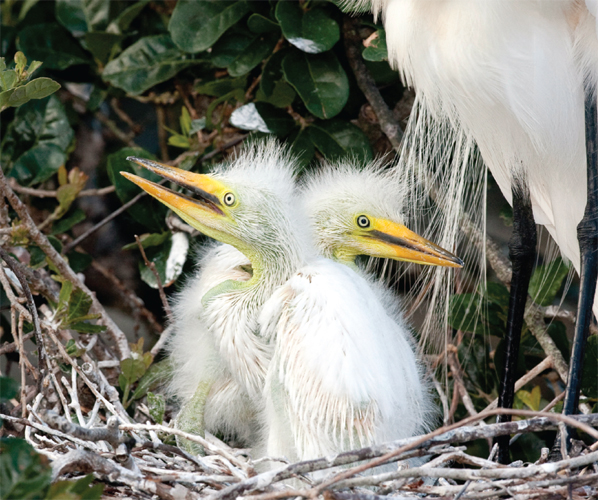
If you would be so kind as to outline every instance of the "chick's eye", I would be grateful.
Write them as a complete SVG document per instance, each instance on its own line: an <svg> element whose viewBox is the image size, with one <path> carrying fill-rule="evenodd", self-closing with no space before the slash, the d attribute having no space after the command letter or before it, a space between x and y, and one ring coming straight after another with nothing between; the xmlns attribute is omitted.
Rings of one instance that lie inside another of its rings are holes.
<svg viewBox="0 0 598 500"><path fill-rule="evenodd" d="M225 194L224 198L224 203L228 206L232 206L235 202L235 198L234 194L229 192L230 193Z"/></svg>
<svg viewBox="0 0 598 500"><path fill-rule="evenodd" d="M364 215L360 215L357 219L357 223L359 227L364 228L366 228L370 226L370 221L368 217Z"/></svg>

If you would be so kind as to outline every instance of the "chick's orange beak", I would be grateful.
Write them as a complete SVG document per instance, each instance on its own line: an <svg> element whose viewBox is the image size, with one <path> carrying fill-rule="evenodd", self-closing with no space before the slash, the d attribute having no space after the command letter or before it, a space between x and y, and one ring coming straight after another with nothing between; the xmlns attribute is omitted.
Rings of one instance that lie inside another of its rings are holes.
<svg viewBox="0 0 598 500"><path fill-rule="evenodd" d="M384 257L426 265L453 267L459 268L463 267L463 261L458 257L439 246L413 232L403 225L395 223L391 221L380 219L375 219L373 225L372 230L368 232L367 236L371 238L384 247Z"/></svg>
<svg viewBox="0 0 598 500"><path fill-rule="evenodd" d="M218 196L225 188L220 182L206 175L193 173L150 160L133 157L126 158L166 179L171 181L191 191L197 198L193 198L182 193L178 193L158 184L128 172L120 172L124 177L133 182L149 194L170 208L188 223L197 229L202 230L197 224L203 224L210 219L224 215L222 204Z"/></svg>

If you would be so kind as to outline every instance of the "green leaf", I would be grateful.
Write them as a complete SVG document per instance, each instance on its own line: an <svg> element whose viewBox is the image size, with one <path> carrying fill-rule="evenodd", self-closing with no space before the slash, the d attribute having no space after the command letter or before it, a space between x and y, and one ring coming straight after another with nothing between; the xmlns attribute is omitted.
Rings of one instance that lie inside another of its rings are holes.
<svg viewBox="0 0 598 500"><path fill-rule="evenodd" d="M19 183L31 185L43 182L49 178L57 172L61 165L64 165L66 158L64 152L56 144L39 144L19 157L10 173L11 177L16 177L19 181Z"/></svg>
<svg viewBox="0 0 598 500"><path fill-rule="evenodd" d="M274 31L278 31L280 28L278 24L270 19L260 14L254 13L249 18L247 22L248 29L254 33L258 34L270 32Z"/></svg>
<svg viewBox="0 0 598 500"><path fill-rule="evenodd" d="M567 334L567 330L564 324L560 321L552 320L548 326L547 332L563 356L564 359L568 364L571 350L569 340Z"/></svg>
<svg viewBox="0 0 598 500"><path fill-rule="evenodd" d="M523 390L518 391L515 395L515 398L518 399L530 409L533 411L540 411L541 395L541 391L540 386L535 386L531 392Z"/></svg>
<svg viewBox="0 0 598 500"><path fill-rule="evenodd" d="M278 109L268 103L259 102L247 104L236 109L230 116L230 123L234 126L246 130L252 130L267 133L272 133L282 137L288 135L294 125L293 119L284 111Z"/></svg>
<svg viewBox="0 0 598 500"><path fill-rule="evenodd" d="M174 42L181 50L191 53L201 52L211 47L222 35L228 29L236 23L249 12L249 5L244 1L235 2L214 0L178 0L168 27Z"/></svg>
<svg viewBox="0 0 598 500"><path fill-rule="evenodd" d="M100 500L102 495L105 484L99 483L90 487L90 483L94 480L93 474L89 474L76 481L57 481L51 485L43 500Z"/></svg>
<svg viewBox="0 0 598 500"><path fill-rule="evenodd" d="M27 59L23 53L19 51L14 55L15 69L17 73L17 74L21 75L23 72L27 64Z"/></svg>
<svg viewBox="0 0 598 500"><path fill-rule="evenodd" d="M320 122L312 125L308 128L312 142L325 157L330 160L346 156L352 156L364 162L370 162L373 158L373 154L369 142L367 138L360 128L348 122L334 120L330 121Z"/></svg>
<svg viewBox="0 0 598 500"><path fill-rule="evenodd" d="M560 257L551 262L537 267L531 277L528 292L535 302L542 306L546 306L551 305L562 285L563 281L568 274L569 268Z"/></svg>
<svg viewBox="0 0 598 500"><path fill-rule="evenodd" d="M155 182L160 182L161 178L146 169L125 159L129 156L136 156L142 158L156 160L155 156L145 150L138 148L124 148L108 156L107 165L108 174L111 182L116 187L116 193L122 203L126 203L142 191L142 190L133 183L123 177L119 172L123 171L129 172ZM164 205L149 196L145 196L134 205L128 209L128 213L137 221L152 231L161 232L165 226L164 220L167 210Z"/></svg>
<svg viewBox="0 0 598 500"><path fill-rule="evenodd" d="M236 78L223 78L204 83L199 84L195 86L195 91L199 94L218 97L221 97L237 90L244 90L247 84L247 75Z"/></svg>
<svg viewBox="0 0 598 500"><path fill-rule="evenodd" d="M19 80L18 73L14 70L6 70L2 72L1 76L2 80L2 88L5 90L13 89L17 84Z"/></svg>
<svg viewBox="0 0 598 500"><path fill-rule="evenodd" d="M285 49L276 52L270 57L264 66L262 73L262 77L260 81L260 88L266 97L270 97L273 93L277 82L283 78L282 67L282 61L289 51Z"/></svg>
<svg viewBox="0 0 598 500"><path fill-rule="evenodd" d="M4 401L9 400L14 398L18 395L19 391L19 383L15 380L9 377L0 376L0 401Z"/></svg>
<svg viewBox="0 0 598 500"><path fill-rule="evenodd" d="M325 9L317 7L306 11L303 10L298 2L279 1L276 7L275 15L280 24L283 33L286 39L292 44L304 52L314 54L330 50L340 38L340 30L336 21L329 16Z"/></svg>
<svg viewBox="0 0 598 500"><path fill-rule="evenodd" d="M28 442L22 439L10 438L0 438L0 498L25 500L43 498L43 492L51 482L51 468L47 460L39 455Z"/></svg>
<svg viewBox="0 0 598 500"><path fill-rule="evenodd" d="M140 236L139 239L144 249L154 246L158 246L165 242L166 240L170 238L171 234L169 231L167 231L160 233L155 233L151 234L147 233ZM123 246L122 250L132 250L138 248L137 242L134 242Z"/></svg>
<svg viewBox="0 0 598 500"><path fill-rule="evenodd" d="M133 401L142 398L150 390L152 390L159 385L164 383L170 378L172 370L172 365L170 359L164 359L162 361L152 364L140 380L131 398Z"/></svg>
<svg viewBox="0 0 598 500"><path fill-rule="evenodd" d="M102 64L106 64L112 55L116 45L126 38L125 35L103 32L90 32L85 34L83 38L85 42L86 47Z"/></svg>
<svg viewBox="0 0 598 500"><path fill-rule="evenodd" d="M148 403L148 407L151 418L158 424L162 424L165 411L165 400L163 395L159 394L155 394L151 392L148 392L147 397Z"/></svg>
<svg viewBox="0 0 598 500"><path fill-rule="evenodd" d="M89 254L84 253L75 251L72 251L67 254L68 262L70 266L75 273L83 272L91 263L93 259Z"/></svg>
<svg viewBox="0 0 598 500"><path fill-rule="evenodd" d="M89 63L89 59L83 50L76 41L72 39L68 32L55 23L31 25L18 32L17 47L26 54L29 59L34 59L43 61L45 68L63 70L74 65Z"/></svg>
<svg viewBox="0 0 598 500"><path fill-rule="evenodd" d="M255 100L258 102L263 102L268 103L280 108L286 108L293 103L296 96L296 93L290 85L284 81L280 80L275 83L274 90L269 98L265 96L260 88L256 94Z"/></svg>
<svg viewBox="0 0 598 500"><path fill-rule="evenodd" d="M211 60L214 65L221 67L227 67L230 75L234 77L242 76L250 71L254 68L271 53L275 46L277 41L276 35L269 34L252 36L241 33L234 33L218 41L213 47Z"/></svg>
<svg viewBox="0 0 598 500"><path fill-rule="evenodd" d="M100 333L106 331L106 326L93 324L86 322L80 321L82 322L78 322L70 323L68 326L69 329L77 331L81 333L91 334Z"/></svg>
<svg viewBox="0 0 598 500"><path fill-rule="evenodd" d="M293 153L297 158L301 164L302 168L306 168L313 158L315 154L315 147L313 143L308 129L299 129L288 138L291 145L291 149Z"/></svg>
<svg viewBox="0 0 598 500"><path fill-rule="evenodd" d="M310 112L319 118L331 118L339 113L345 105L349 96L349 85L347 76L335 55L331 52L315 55L310 55L297 51L292 51L283 58L282 67L286 79L296 90Z"/></svg>
<svg viewBox="0 0 598 500"><path fill-rule="evenodd" d="M114 33L121 34L127 30L134 19L140 14L144 7L148 4L150 0L143 0L138 2L133 3L121 12L115 20L111 22L106 31L110 33Z"/></svg>
<svg viewBox="0 0 598 500"><path fill-rule="evenodd" d="M187 235L183 233L177 232L160 245L149 248L146 252L147 257L149 261L154 263L162 284L165 287L172 285L182 272L188 254L189 246L189 241ZM158 284L155 275L145 264L141 259L139 265L140 274L143 281L153 288L158 289Z"/></svg>
<svg viewBox="0 0 598 500"><path fill-rule="evenodd" d="M379 29L376 31L377 37L371 41L369 46L364 49L362 53L362 57L366 60L376 62L388 60L388 56L385 29Z"/></svg>
<svg viewBox="0 0 598 500"><path fill-rule="evenodd" d="M78 36L91 31L102 31L107 27L108 23L110 7L110 0L57 0L55 10L57 20L74 35Z"/></svg>
<svg viewBox="0 0 598 500"><path fill-rule="evenodd" d="M584 360L582 374L581 390L584 395L595 400L598 400L598 335L592 335L588 337L586 346L584 350Z"/></svg>
<svg viewBox="0 0 598 500"><path fill-rule="evenodd" d="M64 280L61 286L61 290L59 296L58 308L66 310L68 306L69 299L73 290L73 285L71 281Z"/></svg>
<svg viewBox="0 0 598 500"><path fill-rule="evenodd" d="M121 53L118 57L107 64L102 75L103 79L115 86L123 89L133 95L139 95L156 84L168 80L181 70L200 61L189 59L175 46L168 34L145 37L140 39Z"/></svg>
<svg viewBox="0 0 598 500"><path fill-rule="evenodd" d="M129 384L133 384L143 376L146 371L146 366L143 359L126 358L120 362L121 372L124 377Z"/></svg>
<svg viewBox="0 0 598 500"><path fill-rule="evenodd" d="M56 92L62 86L50 78L42 77L33 80L24 85L7 91L0 94L0 108L9 107L18 107L33 99L42 99Z"/></svg>
<svg viewBox="0 0 598 500"><path fill-rule="evenodd" d="M182 134L188 136L191 128L191 118L189 112L186 107L183 106L179 120Z"/></svg>
<svg viewBox="0 0 598 500"><path fill-rule="evenodd" d="M80 288L75 288L72 292L68 301L67 318L68 323L74 322L87 316L92 304L92 299L84 292Z"/></svg>
<svg viewBox="0 0 598 500"><path fill-rule="evenodd" d="M188 133L190 136L206 128L206 118L205 117L201 118L192 120L191 125L191 127Z"/></svg>
<svg viewBox="0 0 598 500"><path fill-rule="evenodd" d="M30 183L39 172L39 167L54 172L58 160L54 159L54 163L44 166L36 165L29 160L29 166L33 165L34 171L24 170L21 174L11 173L13 165L21 156L37 146L53 144L59 147L64 157L69 149L74 137L74 132L70 125L63 105L55 95L44 99L30 101L17 109L13 120L10 124L3 138L1 148L1 160L3 168L9 171L11 176L17 178L21 184ZM42 153L47 156L52 152L46 151Z"/></svg>
<svg viewBox="0 0 598 500"><path fill-rule="evenodd" d="M78 357L85 353L85 349L82 349L78 348L74 340L70 339L65 345L65 349L68 355L72 357Z"/></svg>
<svg viewBox="0 0 598 500"><path fill-rule="evenodd" d="M466 332L479 333L484 333L484 325L481 312L482 304L482 297L477 294L458 294L451 296L449 310L449 323L450 327L456 330L461 330Z"/></svg>
<svg viewBox="0 0 598 500"><path fill-rule="evenodd" d="M68 216L61 219L53 224L51 234L54 235L61 234L69 230L77 224L84 221L87 217L85 213L82 209L77 208Z"/></svg>

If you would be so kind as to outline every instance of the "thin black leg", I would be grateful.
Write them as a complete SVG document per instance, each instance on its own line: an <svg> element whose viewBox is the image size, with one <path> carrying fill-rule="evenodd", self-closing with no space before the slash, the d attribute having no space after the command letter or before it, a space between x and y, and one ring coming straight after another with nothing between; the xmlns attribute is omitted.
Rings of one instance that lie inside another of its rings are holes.
<svg viewBox="0 0 598 500"><path fill-rule="evenodd" d="M592 316L592 309L596 287L598 263L598 118L598 108L596 96L591 90L586 89L585 110L586 144L588 187L588 196L584 216L577 228L581 256L580 277L580 293L577 312L577 319L571 357L568 382L563 412L567 414L575 414L578 408L584 349Z"/></svg>
<svg viewBox="0 0 598 500"><path fill-rule="evenodd" d="M505 354L505 363L504 372L499 391L498 406L502 408L511 408L513 404L518 354L530 279L535 258L537 235L528 188L525 184L520 185L514 185L512 189L513 203L513 230L509 245L509 255L512 265L512 274L506 335L504 344ZM509 463L509 435L496 438L499 447L497 458L498 462L504 464ZM511 415L500 415L497 422L507 422L511 420Z"/></svg>

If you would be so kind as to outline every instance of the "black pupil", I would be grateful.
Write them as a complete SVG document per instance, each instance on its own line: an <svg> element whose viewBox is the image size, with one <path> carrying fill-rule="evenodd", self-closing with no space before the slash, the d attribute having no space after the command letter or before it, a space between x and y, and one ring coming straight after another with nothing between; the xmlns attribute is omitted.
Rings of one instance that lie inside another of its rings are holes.
<svg viewBox="0 0 598 500"><path fill-rule="evenodd" d="M369 224L369 222L367 218L363 216L359 218L359 222L360 226L365 227L367 227Z"/></svg>
<svg viewBox="0 0 598 500"><path fill-rule="evenodd" d="M233 200L233 198L231 194L227 194L229 195L226 195L226 197L225 201L229 204L231 204Z"/></svg>

